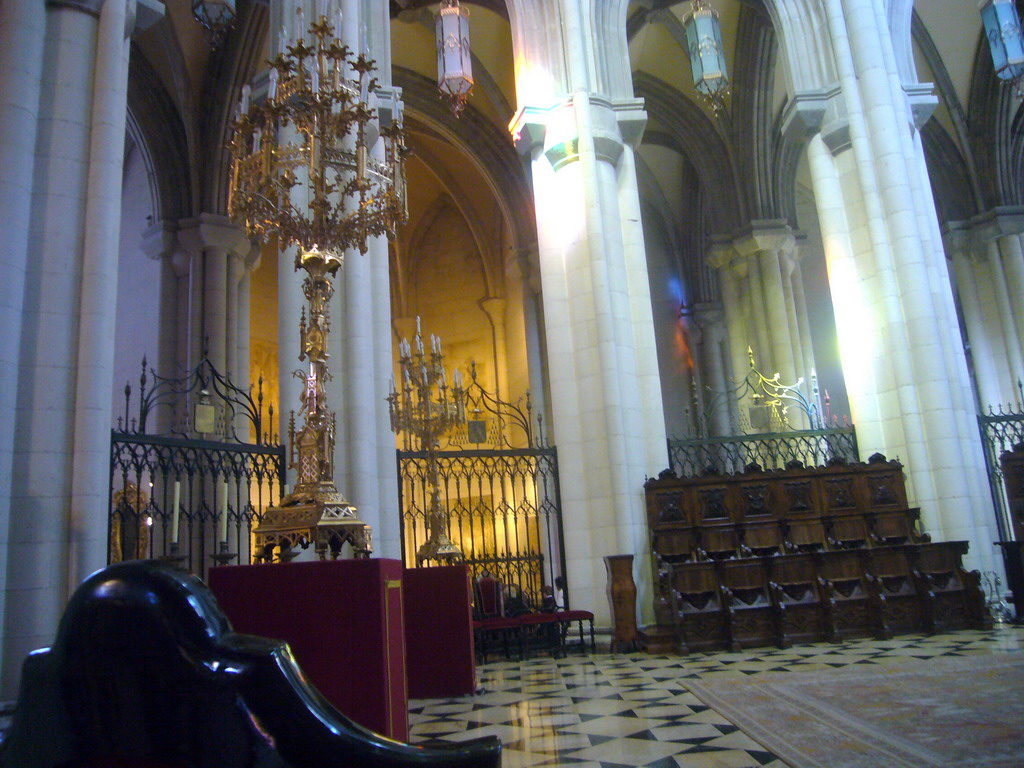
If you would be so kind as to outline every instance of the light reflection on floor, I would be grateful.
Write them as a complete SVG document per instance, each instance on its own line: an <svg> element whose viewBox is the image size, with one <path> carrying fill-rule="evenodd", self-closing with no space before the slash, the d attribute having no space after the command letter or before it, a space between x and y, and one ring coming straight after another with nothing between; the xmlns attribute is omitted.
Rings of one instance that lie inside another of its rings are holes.
<svg viewBox="0 0 1024 768"><path fill-rule="evenodd" d="M862 640L839 644L813 644L786 649L757 649L736 653L695 654L685 657L637 653L574 655L559 660L540 655L525 661L491 662L478 668L482 691L477 696L410 702L410 738L417 743L458 742L484 735L496 735L503 741L503 768L570 766L586 768L618 768L625 766L720 768L786 767L784 763L686 690L687 679L724 675L747 677L767 672L839 668L851 664L900 665L943 656L1024 652L1024 627L1001 627L988 632L966 631L932 636L907 635L884 641Z"/></svg>

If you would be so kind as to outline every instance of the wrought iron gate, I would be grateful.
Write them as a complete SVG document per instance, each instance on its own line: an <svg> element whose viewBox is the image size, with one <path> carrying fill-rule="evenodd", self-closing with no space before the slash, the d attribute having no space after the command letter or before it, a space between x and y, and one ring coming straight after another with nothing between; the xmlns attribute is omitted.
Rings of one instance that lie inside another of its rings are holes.
<svg viewBox="0 0 1024 768"><path fill-rule="evenodd" d="M711 472L722 474L741 472L745 467L755 464L766 470L781 469L795 462L808 466L822 465L833 459L859 460L856 435L853 425L832 415L827 402L822 410L816 379L810 382L810 395L805 395L803 378L792 385L781 385L778 373L768 379L756 367L752 354L748 348L750 367L747 375L736 388L725 392L694 392L691 425L694 437L669 439L670 466L678 477L692 477Z"/></svg>
<svg viewBox="0 0 1024 768"><path fill-rule="evenodd" d="M1004 452L1013 450L1014 446L1024 441L1024 409L1021 404L1024 400L1021 382L1018 382L1019 399L1016 405L1001 406L997 408L989 407L987 414L979 415L978 420L1000 541L1013 541L1014 539L1000 458Z"/></svg>
<svg viewBox="0 0 1024 768"><path fill-rule="evenodd" d="M518 585L526 599L539 603L542 585L552 585L556 577L564 575L564 549L556 448L545 444L540 422L535 435L528 394L523 405L504 402L487 393L477 382L474 369L467 391L467 424L449 434L447 444L438 453L441 505L446 514L448 537L459 546L474 577L488 573L509 585ZM427 536L427 515L431 493L424 451L411 450L408 444L397 452L403 559L408 567L414 566L416 552Z"/></svg>
<svg viewBox="0 0 1024 768"><path fill-rule="evenodd" d="M173 558L191 572L204 576L219 543L227 541L227 551L236 555L240 563L252 562L251 534L266 507L279 497L285 470L286 451L266 426L273 423L273 407L263 414L262 378L254 400L252 389L242 390L225 379L206 358L182 378L164 378L146 370L146 359L142 360L137 415L131 415L132 387L125 385L125 409L111 435L108 547L109 562L142 558Z"/></svg>

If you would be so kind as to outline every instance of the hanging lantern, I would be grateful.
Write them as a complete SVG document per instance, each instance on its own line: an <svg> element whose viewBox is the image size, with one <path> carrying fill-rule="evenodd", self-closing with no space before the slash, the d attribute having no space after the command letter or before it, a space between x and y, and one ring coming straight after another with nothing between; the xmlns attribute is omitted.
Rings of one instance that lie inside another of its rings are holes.
<svg viewBox="0 0 1024 768"><path fill-rule="evenodd" d="M210 34L215 45L222 39L232 25L236 15L235 0L192 0L192 10L194 17Z"/></svg>
<svg viewBox="0 0 1024 768"><path fill-rule="evenodd" d="M684 19L684 24L689 55L695 87L716 115L724 109L724 98L729 92L729 83L718 12L708 6L707 0L692 0L692 10Z"/></svg>
<svg viewBox="0 0 1024 768"><path fill-rule="evenodd" d="M1015 4L1010 0L983 0L979 7L992 56L996 75L1003 80L1017 80L1024 72L1024 41L1022 35L1021 22Z"/></svg>
<svg viewBox="0 0 1024 768"><path fill-rule="evenodd" d="M464 108L474 84L472 72L471 53L469 38L469 11L460 8L458 0L443 0L435 24L437 50L438 86L441 96L448 100L453 113L457 118Z"/></svg>

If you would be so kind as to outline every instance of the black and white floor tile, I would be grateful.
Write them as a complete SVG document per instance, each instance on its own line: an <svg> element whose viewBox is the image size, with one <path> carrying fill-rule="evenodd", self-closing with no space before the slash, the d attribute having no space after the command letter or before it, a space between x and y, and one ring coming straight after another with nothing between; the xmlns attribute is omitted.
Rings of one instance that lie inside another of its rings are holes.
<svg viewBox="0 0 1024 768"><path fill-rule="evenodd" d="M503 743L503 768L571 766L582 768L676 768L683 766L698 768L787 768L784 763L690 693L686 680L720 675L749 676L770 672L837 668L852 665L897 665L913 659L1024 651L1024 627L1001 627L988 632L966 631L927 637L912 635L885 641L868 640L799 646L784 650L758 649L736 653L693 654L685 657L638 653L574 655L559 659L539 655L524 661L500 661L478 666L480 693L463 698L413 701L410 707L411 740L421 744L456 742L487 735L497 735Z"/></svg>

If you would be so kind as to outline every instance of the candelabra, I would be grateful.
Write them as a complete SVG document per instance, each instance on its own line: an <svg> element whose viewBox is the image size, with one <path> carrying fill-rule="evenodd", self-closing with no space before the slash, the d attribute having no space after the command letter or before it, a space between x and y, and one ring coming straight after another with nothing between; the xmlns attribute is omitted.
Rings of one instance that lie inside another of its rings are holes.
<svg viewBox="0 0 1024 768"><path fill-rule="evenodd" d="M417 566L429 560L450 561L462 559L462 553L458 546L450 540L446 530L446 518L441 508L437 447L439 438L453 428L466 422L466 395L460 371L455 369L451 387L447 382L440 339L432 334L430 338L430 353L426 352L420 330L420 321L417 317L417 329L413 348L405 338L401 339L399 360L402 388L398 390L393 379L388 400L392 431L405 432L418 439L426 460L427 478L431 493L428 512L428 539L416 552Z"/></svg>
<svg viewBox="0 0 1024 768"><path fill-rule="evenodd" d="M357 56L341 43L325 13L308 27L309 41L300 36L291 42L281 39L281 52L271 61L266 99L250 104L250 87L244 86L230 146L232 160L229 211L254 235L278 234L280 246L297 245L295 268L305 270L303 289L307 302L300 321L300 360L309 366L295 375L304 380L300 412L305 424L296 432L293 412L289 430L291 445L290 467L297 472L296 486L268 511L254 533L260 558L269 559L276 545L283 550L314 541L321 558L329 546L334 557L347 540L360 555L370 553L370 531L334 484L335 413L327 408L329 301L335 291L331 279L342 265L344 251L353 248L365 254L369 237L391 235L406 218L403 131L397 101L393 113L397 119L385 128L379 125L374 61L363 54ZM383 139L383 163L369 155L379 139ZM295 28L301 32L304 26L300 7ZM337 29L341 30L341 14L338 10Z"/></svg>

